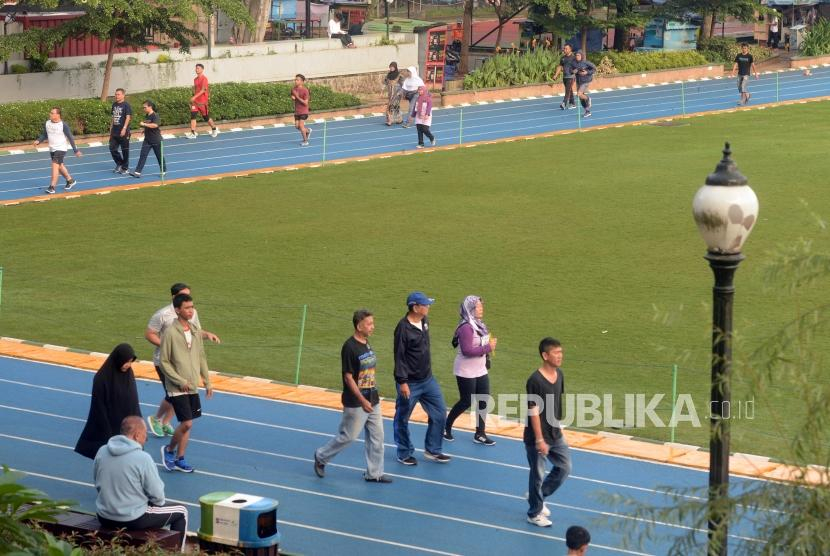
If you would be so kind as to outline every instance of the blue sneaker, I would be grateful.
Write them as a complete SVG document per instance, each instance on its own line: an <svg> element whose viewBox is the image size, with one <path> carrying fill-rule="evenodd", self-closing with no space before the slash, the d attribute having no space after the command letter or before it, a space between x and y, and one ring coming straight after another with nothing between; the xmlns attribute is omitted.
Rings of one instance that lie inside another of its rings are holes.
<svg viewBox="0 0 830 556"><path fill-rule="evenodd" d="M174 463L174 469L181 472L188 473L192 473L195 469L185 461L184 457L179 457L181 458L176 459Z"/></svg>
<svg viewBox="0 0 830 556"><path fill-rule="evenodd" d="M173 471L175 467L176 458L174 453L169 452L166 446L161 446L161 462L164 467L167 471Z"/></svg>

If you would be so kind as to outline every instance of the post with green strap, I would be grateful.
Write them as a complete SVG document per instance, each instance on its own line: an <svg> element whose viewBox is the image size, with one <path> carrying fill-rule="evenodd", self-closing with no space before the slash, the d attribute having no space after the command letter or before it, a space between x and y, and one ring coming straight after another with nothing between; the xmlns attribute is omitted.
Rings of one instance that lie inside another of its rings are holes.
<svg viewBox="0 0 830 556"><path fill-rule="evenodd" d="M304 339L304 332L307 316L307 304L304 304L302 308L302 314L300 327L299 342L296 362L295 381L295 385L299 385L300 381L300 376L301 362Z"/></svg>
<svg viewBox="0 0 830 556"><path fill-rule="evenodd" d="M681 82L681 101L682 115L684 116L686 115L685 92L685 82Z"/></svg>
<svg viewBox="0 0 830 556"><path fill-rule="evenodd" d="M327 147L327 120L324 120L323 125L324 125L323 138L323 146L322 161L323 165L326 161Z"/></svg>
<svg viewBox="0 0 830 556"><path fill-rule="evenodd" d="M460 107L459 120L459 137L458 141L460 146L463 142L463 107Z"/></svg>
<svg viewBox="0 0 830 556"><path fill-rule="evenodd" d="M578 126L578 130L582 130L582 110L577 107L576 113L577 111Z"/></svg>
<svg viewBox="0 0 830 556"><path fill-rule="evenodd" d="M678 365L674 364L672 367L672 420L670 428L671 431L670 436L670 440L673 444L675 442L676 424L675 420L676 414L677 388Z"/></svg>
<svg viewBox="0 0 830 556"><path fill-rule="evenodd" d="M166 166L166 161L164 155L164 141L162 140L160 144L160 170L161 182L163 186L165 182Z"/></svg>

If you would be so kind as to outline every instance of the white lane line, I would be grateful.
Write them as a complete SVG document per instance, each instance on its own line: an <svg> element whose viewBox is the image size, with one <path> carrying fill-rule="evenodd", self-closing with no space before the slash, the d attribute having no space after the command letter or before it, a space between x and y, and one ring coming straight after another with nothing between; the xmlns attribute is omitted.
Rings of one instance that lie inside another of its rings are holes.
<svg viewBox="0 0 830 556"><path fill-rule="evenodd" d="M279 524L317 531L364 541L378 543L423 552L445 556L461 556L455 553L446 552L408 544L404 544L371 537L367 537L334 529L322 528L282 519L279 519ZM91 488L95 488L93 484L85 482L26 470L18 468L12 468L13 471L19 472L31 476ZM170 498L170 501L195 508L200 508L200 505L191 502Z"/></svg>
<svg viewBox="0 0 830 556"><path fill-rule="evenodd" d="M329 438L333 437L333 434L257 421L203 412L203 416L280 430ZM663 490L620 483L571 474L568 478L602 485L608 487L623 488L651 494L665 495L670 493ZM523 472L527 470L527 466L452 454L457 459L512 469L519 470ZM6 379L0 379L0 382L15 384L62 393L66 393L83 397L91 397L88 393L38 385ZM4 405L0 405L2 408L70 420L85 422L85 420L33 410ZM700 500L700 497L681 493L681 497L691 499ZM385 448L396 448L396 444L384 443ZM145 407L155 408L157 404L141 403ZM623 456L611 456L632 460L638 462L643 461ZM570 448L574 450L596 453L576 448ZM307 408L309 407L301 404L292 404ZM356 439L357 442L364 442L364 439ZM677 467L672 464L662 464ZM423 452L419 448L417 452Z"/></svg>
<svg viewBox="0 0 830 556"><path fill-rule="evenodd" d="M272 488L300 494L304 494L326 499L334 500L399 512L468 525L550 540L564 541L566 539L560 537L483 522L458 517L443 515L431 512L365 500L358 499L345 496L319 492L278 483L244 478L201 470L195 470L194 474ZM0 437L8 438L25 442L30 442L60 449L73 450L70 446L44 442L0 433ZM606 546L599 544L593 544L595 548L605 549L610 551L641 556L647 556L647 553Z"/></svg>
<svg viewBox="0 0 830 556"><path fill-rule="evenodd" d="M10 155L26 154L25 153L25 151L20 149L12 149L8 151Z"/></svg>

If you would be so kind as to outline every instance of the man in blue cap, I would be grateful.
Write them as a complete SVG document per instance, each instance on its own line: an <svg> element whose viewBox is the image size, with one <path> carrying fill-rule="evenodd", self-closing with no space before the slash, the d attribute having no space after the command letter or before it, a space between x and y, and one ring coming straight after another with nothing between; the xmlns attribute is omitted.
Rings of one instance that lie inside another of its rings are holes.
<svg viewBox="0 0 830 556"><path fill-rule="evenodd" d="M394 334L394 371L397 392L396 409L394 420L394 436L397 447L397 458L400 463L410 466L417 465L409 431L409 418L415 406L419 401L428 416L428 425L425 438L425 458L438 463L447 463L452 458L442 453L442 435L446 419L446 405L439 385L431 372L431 363L429 329L427 317L430 307L435 300L426 296L423 292L412 292L407 299L408 312L397 325Z"/></svg>

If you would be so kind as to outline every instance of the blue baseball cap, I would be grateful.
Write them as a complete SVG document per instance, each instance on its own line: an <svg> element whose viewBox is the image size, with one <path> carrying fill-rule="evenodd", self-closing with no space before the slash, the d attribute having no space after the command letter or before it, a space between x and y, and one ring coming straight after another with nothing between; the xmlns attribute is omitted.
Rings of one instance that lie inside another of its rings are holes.
<svg viewBox="0 0 830 556"><path fill-rule="evenodd" d="M411 306L416 304L421 305L432 305L436 299L427 297L423 292L417 291L409 294L407 298L407 306Z"/></svg>

